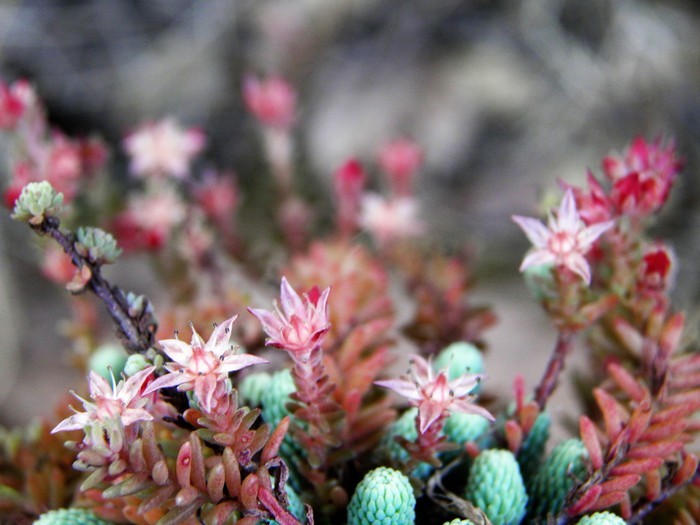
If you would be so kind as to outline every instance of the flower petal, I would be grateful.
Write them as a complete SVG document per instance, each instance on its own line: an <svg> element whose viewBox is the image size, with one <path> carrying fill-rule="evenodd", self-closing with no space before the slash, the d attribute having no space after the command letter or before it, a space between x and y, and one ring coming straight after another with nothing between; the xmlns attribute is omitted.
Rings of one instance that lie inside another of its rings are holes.
<svg viewBox="0 0 700 525"><path fill-rule="evenodd" d="M221 363L220 370L227 373L239 370L257 364L267 364L269 361L261 357L249 354L231 354L223 359Z"/></svg>
<svg viewBox="0 0 700 525"><path fill-rule="evenodd" d="M192 349L190 345L178 339L167 339L159 341L159 342L164 352L174 361L185 366L189 362L192 357Z"/></svg>
<svg viewBox="0 0 700 525"><path fill-rule="evenodd" d="M286 277L282 277L280 289L280 299L283 312L288 319L293 314L302 315L304 311L304 304L301 298L287 281Z"/></svg>
<svg viewBox="0 0 700 525"><path fill-rule="evenodd" d="M174 387L187 382L191 379L187 374L174 372L171 372L156 379L148 386L144 392L144 396L162 388Z"/></svg>
<svg viewBox="0 0 700 525"><path fill-rule="evenodd" d="M539 250L532 250L526 255L521 264L519 270L521 272L531 267L556 263L556 256L548 250L541 249Z"/></svg>
<svg viewBox="0 0 700 525"><path fill-rule="evenodd" d="M544 248L547 244L549 238L551 234L548 228L540 221L533 218L514 215L512 219L523 231L533 245L538 248Z"/></svg>
<svg viewBox="0 0 700 525"><path fill-rule="evenodd" d="M375 384L392 390L404 397L408 398L408 399L417 401L423 398L414 383L403 379L391 379L389 380L375 381Z"/></svg>

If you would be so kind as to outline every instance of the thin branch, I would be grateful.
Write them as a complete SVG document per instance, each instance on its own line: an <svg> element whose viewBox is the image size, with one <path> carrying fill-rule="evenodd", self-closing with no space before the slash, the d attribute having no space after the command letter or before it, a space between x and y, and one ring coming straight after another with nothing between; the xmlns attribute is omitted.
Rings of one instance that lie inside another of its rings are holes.
<svg viewBox="0 0 700 525"><path fill-rule="evenodd" d="M683 483L676 485L670 485L664 488L655 500L646 502L635 509L632 515L626 522L630 525L636 525L642 523L647 516L660 505L678 492L686 487L695 481L700 477L700 473L696 470L695 475L685 483Z"/></svg>
<svg viewBox="0 0 700 525"><path fill-rule="evenodd" d="M126 349L131 353L144 353L151 347L155 345L155 334L156 328L155 319L145 324L130 314L124 293L117 287L110 284L100 273L101 265L92 262L77 252L74 245L73 234L60 231L60 220L55 217L47 217L40 225L31 227L36 231L42 234L48 234L63 248L64 252L70 256L73 263L77 268L87 267L90 271L90 277L86 286L102 300L116 326L119 337L123 340Z"/></svg>
<svg viewBox="0 0 700 525"><path fill-rule="evenodd" d="M566 358L572 346L573 337L574 333L569 331L561 331L558 335L556 345L548 363L544 374L535 391L535 400L541 411L544 409L549 398L553 393L557 385L559 377L564 367Z"/></svg>

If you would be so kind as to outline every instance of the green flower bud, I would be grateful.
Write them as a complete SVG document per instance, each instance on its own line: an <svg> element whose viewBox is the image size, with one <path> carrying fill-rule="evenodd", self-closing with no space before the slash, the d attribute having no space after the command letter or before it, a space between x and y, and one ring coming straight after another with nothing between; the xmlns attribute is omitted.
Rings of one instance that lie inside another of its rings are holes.
<svg viewBox="0 0 700 525"><path fill-rule="evenodd" d="M548 441L551 418L546 412L542 412L537 417L531 429L523 443L518 453L517 459L526 487L530 488L533 478L538 470L543 458L547 441Z"/></svg>
<svg viewBox="0 0 700 525"><path fill-rule="evenodd" d="M484 511L493 525L518 525L525 515L528 496L527 496L517 461L511 452L506 450L492 449L481 452L475 459L471 469L464 497Z"/></svg>
<svg viewBox="0 0 700 525"><path fill-rule="evenodd" d="M484 369L483 355L477 347L467 342L456 342L449 345L440 352L433 362L434 366L437 370L441 370L449 366L448 379L453 380L467 372L472 373L482 373Z"/></svg>
<svg viewBox="0 0 700 525"><path fill-rule="evenodd" d="M45 181L28 183L23 189L15 204L12 216L15 220L27 222L36 226L42 224L46 217L54 216L60 211L63 201L63 194L56 192L49 182Z"/></svg>
<svg viewBox="0 0 700 525"><path fill-rule="evenodd" d="M475 525L471 520L465 519L456 518L449 522L446 522L442 525Z"/></svg>
<svg viewBox="0 0 700 525"><path fill-rule="evenodd" d="M69 509L64 509L52 510L40 515L38 519L34 521L34 525L113 525L113 523L99 518L91 509L73 508Z"/></svg>
<svg viewBox="0 0 700 525"><path fill-rule="evenodd" d="M119 344L105 344L98 347L90 356L88 362L88 368L94 371L110 382L112 375L118 379L125 367L128 357L124 349Z"/></svg>
<svg viewBox="0 0 700 525"><path fill-rule="evenodd" d="M625 525L626 522L620 517L610 512L604 511L606 512L598 512L588 516L584 516L581 520L578 521L577 525Z"/></svg>
<svg viewBox="0 0 700 525"><path fill-rule="evenodd" d="M384 467L380 467L367 473L355 490L348 507L348 525L413 525L415 521L415 499L412 488L407 477L398 471Z"/></svg>
<svg viewBox="0 0 700 525"><path fill-rule="evenodd" d="M559 443L541 465L532 481L530 488L531 501L528 515L543 517L550 513L555 514L562 510L566 496L578 481L583 481L587 475L588 469L587 463L588 453L583 443L578 439L574 438Z"/></svg>
<svg viewBox="0 0 700 525"><path fill-rule="evenodd" d="M76 237L75 248L78 253L92 262L98 264L105 264L114 263L118 258L122 250L117 246L117 242L111 234L99 228L89 227L79 227L76 233Z"/></svg>
<svg viewBox="0 0 700 525"><path fill-rule="evenodd" d="M123 372L129 377L143 370L147 367L153 365L144 355L140 354L133 354L128 356L125 363L123 368Z"/></svg>
<svg viewBox="0 0 700 525"><path fill-rule="evenodd" d="M252 407L258 407L262 404L261 400L264 393L270 388L272 377L268 372L256 372L248 375L241 381L237 388L241 399L242 403Z"/></svg>

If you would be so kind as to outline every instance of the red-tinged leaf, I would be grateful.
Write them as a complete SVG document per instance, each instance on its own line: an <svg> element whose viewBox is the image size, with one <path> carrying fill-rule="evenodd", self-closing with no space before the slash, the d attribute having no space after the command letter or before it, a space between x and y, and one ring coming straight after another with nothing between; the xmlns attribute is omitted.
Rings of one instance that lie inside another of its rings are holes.
<svg viewBox="0 0 700 525"><path fill-rule="evenodd" d="M672 481L673 485L682 485L691 479L696 473L698 465L698 457L694 454L688 453L683 456L683 462L675 474Z"/></svg>
<svg viewBox="0 0 700 525"><path fill-rule="evenodd" d="M522 443L523 436L523 432L520 426L515 421L509 420L504 424L504 429L505 435L509 450L516 455Z"/></svg>
<svg viewBox="0 0 700 525"><path fill-rule="evenodd" d="M613 328L618 338L629 351L636 356L641 356L644 343L644 337L630 324L626 321L620 318L616 318L613 324Z"/></svg>
<svg viewBox="0 0 700 525"><path fill-rule="evenodd" d="M611 362L607 368L609 374L621 389L633 400L639 403L640 402L649 396L648 390L623 367L619 363Z"/></svg>
<svg viewBox="0 0 700 525"><path fill-rule="evenodd" d="M473 442L468 442L464 445L464 449L467 454L468 454L470 458L474 459L479 455L481 451L477 444Z"/></svg>
<svg viewBox="0 0 700 525"><path fill-rule="evenodd" d="M516 414L519 414L521 411L524 403L525 391L525 383L524 378L522 374L516 374L513 383L513 388L514 396L516 404Z"/></svg>
<svg viewBox="0 0 700 525"><path fill-rule="evenodd" d="M661 493L662 487L661 473L657 470L652 470L654 471L649 471L646 475L646 496L649 501L654 501L658 499Z"/></svg>
<svg viewBox="0 0 700 525"><path fill-rule="evenodd" d="M620 513L623 519L627 521L631 518L632 514L632 506L629 493L626 493L622 501L619 502L620 508Z"/></svg>
<svg viewBox="0 0 700 525"><path fill-rule="evenodd" d="M601 495L593 505L586 510L591 511L603 510L613 506L619 503L624 500L627 495L627 492L608 492L608 493Z"/></svg>
<svg viewBox="0 0 700 525"><path fill-rule="evenodd" d="M270 435L270 426L267 424L263 424L254 432L253 437L248 447L249 453L251 456L254 455L264 447Z"/></svg>
<svg viewBox="0 0 700 525"><path fill-rule="evenodd" d="M86 491L94 487L104 480L108 473L106 467L100 467L94 471L81 483L80 488L81 491Z"/></svg>
<svg viewBox="0 0 700 525"><path fill-rule="evenodd" d="M270 436L262 451L260 461L262 465L263 465L278 455L279 449L287 432L290 422L290 418L286 415L278 424Z"/></svg>
<svg viewBox="0 0 700 525"><path fill-rule="evenodd" d="M537 418L540 413L540 409L536 402L532 401L525 404L520 412L519 417L519 422L522 429L524 433L529 433L533 426Z"/></svg>
<svg viewBox="0 0 700 525"><path fill-rule="evenodd" d="M164 459L162 451L161 451L155 436L153 425L150 421L143 424L142 430L143 448L144 458L149 469L153 468L157 462Z"/></svg>
<svg viewBox="0 0 700 525"><path fill-rule="evenodd" d="M679 420L677 421L672 421L660 423L649 426L640 438L641 441L654 442L675 437L686 429L688 423L684 420Z"/></svg>
<svg viewBox="0 0 700 525"><path fill-rule="evenodd" d="M650 420L652 416L651 406L649 400L645 399L634 411L627 424L627 439L628 443L632 444L638 441L643 433L648 429Z"/></svg>
<svg viewBox="0 0 700 525"><path fill-rule="evenodd" d="M601 487L598 484L591 487L577 500L566 510L567 515L571 517L579 515L585 512L595 504L602 491Z"/></svg>
<svg viewBox="0 0 700 525"><path fill-rule="evenodd" d="M157 485L162 486L166 484L169 480L169 473L167 465L165 461L161 460L152 468L151 475L153 480Z"/></svg>
<svg viewBox="0 0 700 525"><path fill-rule="evenodd" d="M156 490L143 500L138 507L138 514L144 514L163 505L167 499L169 499L175 491L175 485L167 485L169 486L162 487Z"/></svg>
<svg viewBox="0 0 700 525"><path fill-rule="evenodd" d="M663 458L655 457L650 458L635 459L627 461L613 468L609 473L613 476L619 476L631 474L644 474L652 470L658 469L664 462Z"/></svg>
<svg viewBox="0 0 700 525"><path fill-rule="evenodd" d="M700 354L695 353L677 357L679 358L674 359L670 365L671 374L681 373L680 374L686 373L687 374L696 372L700 372Z"/></svg>
<svg viewBox="0 0 700 525"><path fill-rule="evenodd" d="M602 491L602 495L615 492L625 492L637 484L641 480L641 476L637 474L630 474L621 476L614 477L605 482L600 484Z"/></svg>
<svg viewBox="0 0 700 525"><path fill-rule="evenodd" d="M201 440L199 438L195 433L191 433L189 441L191 445L191 471L190 478L193 485L201 491L206 491L206 474L204 462L204 457Z"/></svg>
<svg viewBox="0 0 700 525"><path fill-rule="evenodd" d="M258 507L257 498L259 482L257 475L253 473L248 475L242 482L239 497L245 509L257 509Z"/></svg>
<svg viewBox="0 0 700 525"><path fill-rule="evenodd" d="M609 311L617 304L618 300L617 296L610 294L586 305L580 309L579 313L585 320L587 324L593 323Z"/></svg>
<svg viewBox="0 0 700 525"><path fill-rule="evenodd" d="M581 438L588 452L591 463L594 470L597 470L601 468L603 464L603 455L594 423L586 416L582 415L579 420L579 425Z"/></svg>
<svg viewBox="0 0 700 525"><path fill-rule="evenodd" d="M175 504L179 507L185 507L190 505L194 501L198 499L201 493L194 487L192 486L182 487L175 497Z"/></svg>
<svg viewBox="0 0 700 525"><path fill-rule="evenodd" d="M259 487L258 494L258 498L261 503L274 517L277 522L281 525L302 525L299 521L279 503L273 494L267 489L263 487Z"/></svg>
<svg viewBox="0 0 700 525"><path fill-rule="evenodd" d="M122 481L116 484L111 485L103 491L103 496L108 499L126 496L139 492L152 485L148 479L148 473L144 472L143 473L133 474Z"/></svg>
<svg viewBox="0 0 700 525"><path fill-rule="evenodd" d="M674 525L697 525L697 521L693 518L692 514L685 509L680 509L677 514L676 519Z"/></svg>
<svg viewBox="0 0 700 525"><path fill-rule="evenodd" d="M677 371L671 371L670 376L670 388L673 390L691 390L700 387L700 372L690 372L679 370Z"/></svg>
<svg viewBox="0 0 700 525"><path fill-rule="evenodd" d="M222 457L222 464L224 465L225 479L225 484L230 496L236 498L238 497L241 487L241 477L240 468L236 458L235 454L231 448L227 447L224 450Z"/></svg>
<svg viewBox="0 0 700 525"><path fill-rule="evenodd" d="M618 436L622 429L622 422L617 403L613 397L605 391L597 387L593 392L595 398L600 408L605 424L606 430L606 434L611 441L615 439Z"/></svg>
<svg viewBox="0 0 700 525"><path fill-rule="evenodd" d="M696 401L685 404L678 405L667 408L655 413L652 417L651 423L653 424L671 421L686 417L700 410L700 401Z"/></svg>
<svg viewBox="0 0 700 525"><path fill-rule="evenodd" d="M663 357L668 357L675 351L679 344L682 336L685 319L684 313L680 312L672 316L665 324L662 331L659 343L659 349Z"/></svg>
<svg viewBox="0 0 700 525"><path fill-rule="evenodd" d="M236 525L257 525L261 522L260 521L257 517L251 516L247 516L239 520L235 521Z"/></svg>
<svg viewBox="0 0 700 525"><path fill-rule="evenodd" d="M137 438L132 444L129 449L129 457L130 467L132 471L136 472L146 470L146 464L145 460L143 456L143 442L141 438Z"/></svg>
<svg viewBox="0 0 700 525"><path fill-rule="evenodd" d="M218 503L223 497L223 492L225 481L225 476L224 467L221 463L215 466L208 472L206 483L207 487L207 491L213 503Z"/></svg>
<svg viewBox="0 0 700 525"><path fill-rule="evenodd" d="M225 501L218 504L204 515L205 523L213 525L224 525L231 517L233 513L239 509L239 506L237 502L229 501ZM242 522L236 521L237 524Z"/></svg>
<svg viewBox="0 0 700 525"><path fill-rule="evenodd" d="M663 401L668 405L680 405L700 403L700 387L692 390L680 392L666 397Z"/></svg>
<svg viewBox="0 0 700 525"><path fill-rule="evenodd" d="M191 485L191 445L189 441L183 444L180 448L176 462L176 477L181 487L185 487Z"/></svg>
<svg viewBox="0 0 700 525"><path fill-rule="evenodd" d="M184 506L179 506L172 509L155 524L158 525L178 525L184 523L186 520L194 515L203 501L199 497Z"/></svg>
<svg viewBox="0 0 700 525"><path fill-rule="evenodd" d="M671 440L669 441L663 441L634 447L629 450L627 454L627 458L635 459L655 457L665 458L677 452L683 448L684 444L683 441Z"/></svg>

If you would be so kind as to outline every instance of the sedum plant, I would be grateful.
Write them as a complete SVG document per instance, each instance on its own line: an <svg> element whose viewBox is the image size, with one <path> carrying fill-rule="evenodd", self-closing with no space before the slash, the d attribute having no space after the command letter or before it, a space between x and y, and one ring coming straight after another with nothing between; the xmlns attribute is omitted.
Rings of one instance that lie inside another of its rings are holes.
<svg viewBox="0 0 700 525"><path fill-rule="evenodd" d="M473 302L470 258L421 241L428 233L414 188L425 158L419 144L402 137L380 146L376 166L350 158L332 175L333 222L325 225L311 202L295 191L300 177L294 162L295 90L281 77L261 78L250 75L243 80L243 100L259 130L271 182L265 225L256 224L275 256L260 256L260 247L245 236L247 225L238 208L242 190L226 172L199 172L192 166L207 142L202 132L167 119L138 126L123 142L131 174L126 192L109 181L106 145L96 139L74 140L49 127L45 111L29 83L20 82L0 88L0 123L13 144L6 157L10 178L3 196L14 217L38 233L42 274L70 290L70 319L62 325L72 345L71 359L88 380L76 389L77 409L62 399L53 421L0 433L0 511L13 523L133 523L141 525L349 523L516 525L525 524L691 523L700 519L698 459L692 444L698 435L700 360L683 314L669 298L676 264L672 248L648 232L666 203L682 166L672 141L635 139L624 152L603 158L601 175L589 173L584 188L562 183L562 196L544 221L530 217L512 217L532 244L519 269L558 333L540 381L530 388L519 375L508 393L490 390L484 356L494 312ZM583 391L577 430L555 441L549 434L555 415L548 404L574 350L588 353L590 392ZM110 282L102 267L147 252L165 286L156 303ZM102 304L114 331L108 336L90 295ZM367 191L372 170L381 176L385 192Z"/></svg>

